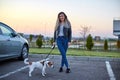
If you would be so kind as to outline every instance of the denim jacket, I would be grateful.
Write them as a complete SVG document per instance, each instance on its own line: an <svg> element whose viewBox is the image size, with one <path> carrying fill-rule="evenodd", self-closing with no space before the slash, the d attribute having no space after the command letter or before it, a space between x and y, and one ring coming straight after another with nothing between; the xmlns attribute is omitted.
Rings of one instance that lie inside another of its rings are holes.
<svg viewBox="0 0 120 80"><path fill-rule="evenodd" d="M68 40L68 42L71 42L72 32L71 27L69 28L64 27L63 29L64 37L66 37ZM59 25L57 30L55 30L54 35L54 43L58 37L60 31L60 27Z"/></svg>

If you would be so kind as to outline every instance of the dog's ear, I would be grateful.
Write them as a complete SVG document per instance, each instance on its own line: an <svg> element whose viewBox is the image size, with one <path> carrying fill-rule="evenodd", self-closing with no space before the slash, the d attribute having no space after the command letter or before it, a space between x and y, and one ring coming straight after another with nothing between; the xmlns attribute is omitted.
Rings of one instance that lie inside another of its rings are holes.
<svg viewBox="0 0 120 80"><path fill-rule="evenodd" d="M45 61L41 61L43 62L39 62L44 66Z"/></svg>
<svg viewBox="0 0 120 80"><path fill-rule="evenodd" d="M32 62L29 62L29 65L32 65Z"/></svg>
<svg viewBox="0 0 120 80"><path fill-rule="evenodd" d="M49 67L50 66L54 64L52 62L48 62Z"/></svg>

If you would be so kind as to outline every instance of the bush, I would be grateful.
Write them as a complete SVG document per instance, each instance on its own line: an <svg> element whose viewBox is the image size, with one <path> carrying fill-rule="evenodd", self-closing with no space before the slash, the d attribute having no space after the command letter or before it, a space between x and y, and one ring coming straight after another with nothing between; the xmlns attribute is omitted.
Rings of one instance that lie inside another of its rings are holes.
<svg viewBox="0 0 120 80"><path fill-rule="evenodd" d="M40 48L41 48L43 44L42 40L42 36L40 35L39 35L37 40L36 41L36 45Z"/></svg>
<svg viewBox="0 0 120 80"><path fill-rule="evenodd" d="M104 50L107 51L108 49L108 41L106 39L104 42Z"/></svg>
<svg viewBox="0 0 120 80"><path fill-rule="evenodd" d="M117 48L120 49L120 40L117 40Z"/></svg>
<svg viewBox="0 0 120 80"><path fill-rule="evenodd" d="M86 41L86 46L88 50L92 50L94 44L93 41L91 34L89 34Z"/></svg>

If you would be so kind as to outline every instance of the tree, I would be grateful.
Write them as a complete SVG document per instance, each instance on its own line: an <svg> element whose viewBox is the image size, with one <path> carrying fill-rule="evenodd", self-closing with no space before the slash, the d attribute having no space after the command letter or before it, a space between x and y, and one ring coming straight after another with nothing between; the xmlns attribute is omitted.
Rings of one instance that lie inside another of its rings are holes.
<svg viewBox="0 0 120 80"><path fill-rule="evenodd" d="M29 37L31 43L31 40L32 42L33 36L31 33Z"/></svg>
<svg viewBox="0 0 120 80"><path fill-rule="evenodd" d="M43 44L42 40L42 36L40 35L39 35L36 41L36 45L40 48L41 48Z"/></svg>
<svg viewBox="0 0 120 80"><path fill-rule="evenodd" d="M50 40L50 44L53 45L54 39L52 37Z"/></svg>
<svg viewBox="0 0 120 80"><path fill-rule="evenodd" d="M120 40L117 40L117 48L120 49Z"/></svg>
<svg viewBox="0 0 120 80"><path fill-rule="evenodd" d="M88 50L92 50L94 44L93 41L91 34L89 34L86 41L86 46Z"/></svg>
<svg viewBox="0 0 120 80"><path fill-rule="evenodd" d="M104 44L104 50L107 51L108 49L108 43L107 39L105 39Z"/></svg>
<svg viewBox="0 0 120 80"><path fill-rule="evenodd" d="M86 36L89 31L90 31L91 27L89 26L81 26L80 31L81 36L82 35L84 43L84 48L85 50L85 46Z"/></svg>
<svg viewBox="0 0 120 80"><path fill-rule="evenodd" d="M29 36L30 43L29 44L31 48L32 46L32 42L31 44L33 37L33 35L31 33Z"/></svg>

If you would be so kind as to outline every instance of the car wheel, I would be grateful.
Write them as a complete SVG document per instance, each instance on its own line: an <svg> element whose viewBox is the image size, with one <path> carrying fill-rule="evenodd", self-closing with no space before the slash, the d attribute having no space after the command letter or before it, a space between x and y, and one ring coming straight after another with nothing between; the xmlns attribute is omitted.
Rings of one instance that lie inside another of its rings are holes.
<svg viewBox="0 0 120 80"><path fill-rule="evenodd" d="M28 57L28 48L25 44L22 49L21 55L19 59L22 60L23 60Z"/></svg>

